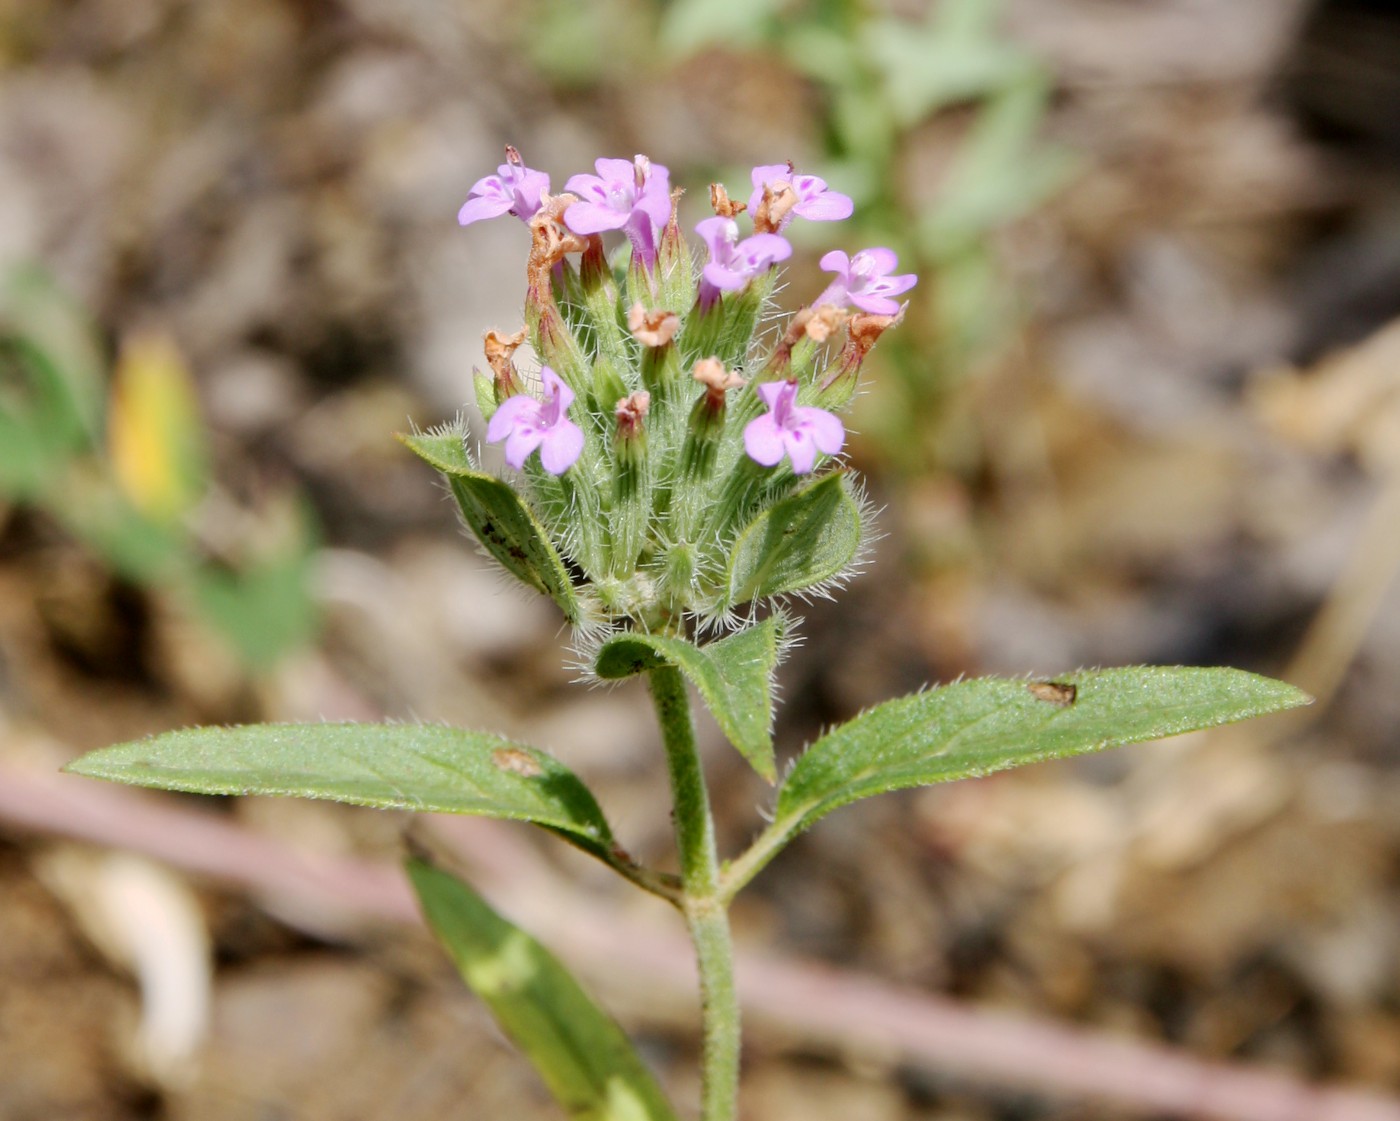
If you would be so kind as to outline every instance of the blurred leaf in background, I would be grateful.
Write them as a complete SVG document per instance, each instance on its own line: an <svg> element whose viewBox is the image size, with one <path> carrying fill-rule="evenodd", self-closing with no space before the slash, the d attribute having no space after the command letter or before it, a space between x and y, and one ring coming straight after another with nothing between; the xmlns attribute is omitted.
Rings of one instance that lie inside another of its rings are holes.
<svg viewBox="0 0 1400 1121"><path fill-rule="evenodd" d="M38 268L21 268L0 278L0 496L34 499L73 456L95 445L100 425L103 374L100 345L85 317Z"/></svg>
<svg viewBox="0 0 1400 1121"><path fill-rule="evenodd" d="M103 399L108 377L99 342L86 315L38 269L23 267L0 280L0 499L42 509L122 578L159 592L167 591L224 639L249 669L263 669L315 638L316 614L309 590L310 566L317 537L310 509L293 494L271 496L254 511L239 510L218 490L210 471L209 435L199 411L193 376L169 335L153 329L130 336L111 375L110 397ZM237 533L210 533L213 522L236 521Z"/></svg>
<svg viewBox="0 0 1400 1121"><path fill-rule="evenodd" d="M190 513L208 485L207 451L191 375L174 342L167 334L148 330L132 335L124 344L113 377L107 420L108 449L116 481L135 508L153 520L167 525Z"/></svg>
<svg viewBox="0 0 1400 1121"><path fill-rule="evenodd" d="M607 87L702 56L723 68L726 55L756 57L811 82L810 130L819 151L801 169L824 177L857 202L850 245L889 245L923 279L912 297L906 329L882 347L881 393L864 402L867 454L881 458L898 479L945 463L937 436L948 393L973 371L995 357L1017 333L1025 308L1002 263L998 241L1005 229L1030 215L1070 181L1079 165L1070 152L1041 138L1054 84L1046 67L1002 30L1002 0L933 0L912 16L868 0L613 0L601 5L560 5L557 0L533 0L518 26L524 51L545 76L559 88ZM915 180L909 169L931 163L942 169L936 177ZM802 155L803 138L795 136L791 151L773 152L772 159ZM744 178L747 168L734 168L725 177Z"/></svg>

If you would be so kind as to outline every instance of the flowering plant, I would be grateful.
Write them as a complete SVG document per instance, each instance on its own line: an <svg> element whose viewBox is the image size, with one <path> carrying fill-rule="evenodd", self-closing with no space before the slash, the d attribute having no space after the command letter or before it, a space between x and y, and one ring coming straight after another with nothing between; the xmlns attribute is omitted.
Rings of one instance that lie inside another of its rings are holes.
<svg viewBox="0 0 1400 1121"><path fill-rule="evenodd" d="M678 909L695 945L703 998L702 1118L730 1121L736 1114L740 1035L727 906L791 839L838 806L885 791L957 779L1233 721L1306 702L1295 688L1229 669L1138 668L1072 672L1049 682L979 678L882 703L813 742L779 780L772 734L774 672L794 626L786 601L838 585L859 561L869 510L840 456L846 444L841 412L855 393L866 354L903 313L897 298L915 284L888 249L832 250L820 262L836 278L774 331L765 329L777 265L793 252L782 232L795 220L835 221L851 214L851 200L786 164L755 167L747 205L711 186L712 215L695 226L707 258L688 247L668 170L645 159L603 159L552 196L549 179L508 148L506 163L475 185L458 218L463 225L511 213L530 230L523 329L488 333L476 393L489 444L503 444L506 472L492 472L462 425L401 439L443 475L474 538L511 575L552 599L572 626L579 655L598 680L645 676L654 701L673 794L677 871L640 866L624 849L585 783L548 753L489 733L416 725L269 725L177 732L92 753L69 767L78 773L182 791L305 795L368 805L524 820L549 830ZM417 858L408 867L428 919L458 964L573 1117L613 1121L675 1118L665 1095L619 1029L541 945L495 913L462 881ZM744 853L722 861L693 726L689 684L754 771L777 787L766 825ZM528 340L540 364L537 379L517 368L515 354ZM611 258L602 236L611 230L627 238ZM754 231L745 237L738 219L747 211Z"/></svg>

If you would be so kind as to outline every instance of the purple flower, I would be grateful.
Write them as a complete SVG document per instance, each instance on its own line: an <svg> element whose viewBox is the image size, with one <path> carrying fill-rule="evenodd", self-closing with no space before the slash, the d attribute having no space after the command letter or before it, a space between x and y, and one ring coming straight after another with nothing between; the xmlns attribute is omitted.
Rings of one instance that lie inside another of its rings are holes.
<svg viewBox="0 0 1400 1121"><path fill-rule="evenodd" d="M576 396L548 365L541 370L544 393L543 402L523 394L510 397L501 403L490 420L487 431L487 442L495 443L505 439L505 459L512 468L519 470L532 452L539 447L542 466L552 475L561 475L577 460L584 446L582 429L564 415Z"/></svg>
<svg viewBox="0 0 1400 1121"><path fill-rule="evenodd" d="M671 214L669 172L664 166L652 164L646 156L638 155L631 162L618 159L598 159L595 164L598 175L577 174L568 179L564 189L581 198L564 212L564 223L576 234L589 235L622 228L635 250L649 266L655 258L656 231L665 226Z"/></svg>
<svg viewBox="0 0 1400 1121"><path fill-rule="evenodd" d="M480 179L471 189L468 199L459 211L458 223L465 226L482 219L493 217L509 212L528 223L541 206L541 194L549 193L550 183L548 174L524 167L518 152L512 147L507 147L507 163L498 167L497 174Z"/></svg>
<svg viewBox="0 0 1400 1121"><path fill-rule="evenodd" d="M824 180L816 176L795 174L793 165L789 162L776 165L764 165L753 168L751 175L753 190L748 206L750 214L757 215L764 200L765 187L775 188L782 183L788 184L792 189L797 201L776 217L776 229L783 230L796 215L814 221L829 221L845 219L853 213L853 201L847 196L829 189Z"/></svg>
<svg viewBox="0 0 1400 1121"><path fill-rule="evenodd" d="M804 474L813 470L818 450L828 455L838 455L844 444L844 426L835 415L823 409L795 404L798 388L796 380L763 382L755 387L770 412L751 421L744 428L745 449L750 458L765 467L775 466L786 454L790 459L795 474Z"/></svg>
<svg viewBox="0 0 1400 1121"><path fill-rule="evenodd" d="M812 306L828 304L843 307L849 305L871 314L895 315L901 306L892 298L912 288L918 280L916 274L888 275L897 265L897 257L893 250L886 248L874 248L861 251L849 258L844 251L834 250L821 257L820 265L823 270L838 274Z"/></svg>
<svg viewBox="0 0 1400 1121"><path fill-rule="evenodd" d="M709 249L710 259L703 269L700 299L701 307L710 307L717 298L719 291L735 291L743 289L756 276L792 255L792 247L786 239L776 234L756 234L739 241L739 227L733 219L717 216L700 221L695 228Z"/></svg>

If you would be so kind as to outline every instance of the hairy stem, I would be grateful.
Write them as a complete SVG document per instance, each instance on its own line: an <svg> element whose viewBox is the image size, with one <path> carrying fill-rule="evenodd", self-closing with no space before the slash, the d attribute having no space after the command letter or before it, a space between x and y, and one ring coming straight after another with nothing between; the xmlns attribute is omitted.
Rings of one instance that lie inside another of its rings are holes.
<svg viewBox="0 0 1400 1121"><path fill-rule="evenodd" d="M674 800L674 817L682 883L682 907L696 951L701 985L703 1021L702 1121L733 1121L736 1113L740 1046L740 1019L733 967L733 950L725 899L720 894L720 874L712 816L694 735L689 701L682 676L674 666L664 666L649 671L649 682L665 744Z"/></svg>
<svg viewBox="0 0 1400 1121"><path fill-rule="evenodd" d="M791 841L798 831L799 817L790 816L784 819L775 820L757 837L746 851L725 866L721 874L718 891L719 897L727 904Z"/></svg>

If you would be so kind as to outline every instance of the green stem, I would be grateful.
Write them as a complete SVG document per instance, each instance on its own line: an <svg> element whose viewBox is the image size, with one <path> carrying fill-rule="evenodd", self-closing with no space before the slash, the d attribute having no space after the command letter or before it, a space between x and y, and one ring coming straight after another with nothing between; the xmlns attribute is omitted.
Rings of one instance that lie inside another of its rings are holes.
<svg viewBox="0 0 1400 1121"><path fill-rule="evenodd" d="M702 1083L702 1121L732 1121L736 1115L740 1041L740 1016L733 969L733 952L725 897L721 896L720 873L711 811L695 740L689 702L683 678L675 667L663 666L649 671L649 682L665 744L674 800L674 817L683 891L682 906L697 954L704 1024Z"/></svg>
<svg viewBox="0 0 1400 1121"><path fill-rule="evenodd" d="M725 866L720 879L719 896L726 904L744 887L794 838L801 816L791 816L785 819L774 821L755 839L747 850Z"/></svg>

